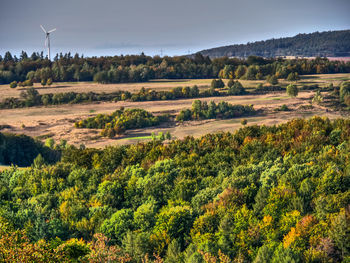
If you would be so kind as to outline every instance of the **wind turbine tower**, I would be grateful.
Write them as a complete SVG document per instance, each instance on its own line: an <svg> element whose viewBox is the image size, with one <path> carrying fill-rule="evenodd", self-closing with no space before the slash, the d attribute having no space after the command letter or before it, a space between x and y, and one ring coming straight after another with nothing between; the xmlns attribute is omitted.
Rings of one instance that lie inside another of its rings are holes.
<svg viewBox="0 0 350 263"><path fill-rule="evenodd" d="M46 31L42 25L40 25L40 26L46 35L45 43L45 47L49 48L48 49L48 58L50 61L50 33L54 32L55 30L56 32L56 28L52 29L53 30Z"/></svg>

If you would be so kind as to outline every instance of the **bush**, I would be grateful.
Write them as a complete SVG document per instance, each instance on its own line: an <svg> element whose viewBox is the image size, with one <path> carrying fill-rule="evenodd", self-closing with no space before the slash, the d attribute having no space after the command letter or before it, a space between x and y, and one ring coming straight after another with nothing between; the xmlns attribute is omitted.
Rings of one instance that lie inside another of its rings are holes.
<svg viewBox="0 0 350 263"><path fill-rule="evenodd" d="M51 86L53 82L52 79L53 78L49 78L46 83L48 86Z"/></svg>
<svg viewBox="0 0 350 263"><path fill-rule="evenodd" d="M10 88L16 88L17 86L17 81L14 81L10 83Z"/></svg>
<svg viewBox="0 0 350 263"><path fill-rule="evenodd" d="M217 79L213 79L211 83L211 88L214 89L221 89L225 87L225 86L224 82L220 79L216 80Z"/></svg>
<svg viewBox="0 0 350 263"><path fill-rule="evenodd" d="M290 110L286 104L281 105L278 109L277 107L275 110L276 111L290 111Z"/></svg>

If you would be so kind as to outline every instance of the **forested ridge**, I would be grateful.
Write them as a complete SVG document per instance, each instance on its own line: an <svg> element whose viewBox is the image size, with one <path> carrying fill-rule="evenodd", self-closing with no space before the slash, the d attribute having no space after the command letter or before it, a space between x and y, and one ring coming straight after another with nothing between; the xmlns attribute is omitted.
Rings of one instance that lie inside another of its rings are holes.
<svg viewBox="0 0 350 263"><path fill-rule="evenodd" d="M44 146L61 154L60 160L55 164L47 165L48 160L40 156L35 159L31 167L20 171L16 167L0 172L0 261L45 262L271 262L345 262L350 259L350 119L330 120L326 118L314 117L308 120L296 119L277 126L247 126L233 133L208 134L198 139L192 137L171 141L166 144L156 140L150 142L102 149L76 148L70 145L49 143ZM4 149L7 139L5 135L0 143L0 150ZM19 140L16 145L26 148Z"/></svg>
<svg viewBox="0 0 350 263"><path fill-rule="evenodd" d="M315 57L350 57L350 30L342 30L340 31L333 31L317 32L306 34L299 34L293 37L289 37L276 39L275 38L263 41L258 41L245 44L239 44L213 48L201 51L199 52L205 56L214 57L247 57L252 55L265 57L288 56Z"/></svg>

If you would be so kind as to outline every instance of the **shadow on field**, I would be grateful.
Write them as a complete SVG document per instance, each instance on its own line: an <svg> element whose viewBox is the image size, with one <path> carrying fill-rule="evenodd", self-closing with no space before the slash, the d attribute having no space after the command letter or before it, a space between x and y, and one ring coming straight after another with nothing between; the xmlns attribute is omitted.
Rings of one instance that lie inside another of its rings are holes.
<svg viewBox="0 0 350 263"><path fill-rule="evenodd" d="M152 80L148 82L153 83L157 83L172 82L187 82L190 80L184 79L159 79L157 80Z"/></svg>
<svg viewBox="0 0 350 263"><path fill-rule="evenodd" d="M320 77L316 76L302 76L301 74L300 78L303 79L315 79L316 77L316 79Z"/></svg>
<svg viewBox="0 0 350 263"><path fill-rule="evenodd" d="M66 88L71 86L64 85L60 85L58 86L49 86L37 87L33 87L37 90L43 90L47 89L60 88ZM22 87L24 88L20 88L17 90L26 90L29 88Z"/></svg>

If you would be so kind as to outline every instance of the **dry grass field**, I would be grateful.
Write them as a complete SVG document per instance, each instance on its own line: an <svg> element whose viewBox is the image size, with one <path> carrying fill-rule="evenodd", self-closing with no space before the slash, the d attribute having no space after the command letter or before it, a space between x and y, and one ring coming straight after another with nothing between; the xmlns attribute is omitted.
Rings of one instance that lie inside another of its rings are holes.
<svg viewBox="0 0 350 263"><path fill-rule="evenodd" d="M183 100L161 101L129 102L130 101L64 105L0 110L0 125L8 125L12 126L1 131L21 133L42 139L52 138L56 141L63 139L67 140L70 144L79 145L83 143L88 147L103 147L107 145L128 144L149 139L152 132L156 133L170 131L173 137L182 138L189 135L197 137L210 132L233 131L242 127L239 119L194 121L182 123L165 124L155 127L131 130L121 137L112 139L104 138L99 135L100 131L93 129L80 129L74 128L74 122L84 118L94 116L99 113L111 113L120 107L131 108L142 108L155 114L168 113L175 114L182 109L190 108L194 99L181 99ZM283 92L277 92L268 94L204 98L200 100L219 102L223 100L233 104L253 104L255 109L261 109L263 113L247 118L249 125L260 124L272 125L284 122L294 118L308 118L315 115L326 116L332 119L342 117L349 117L348 113L336 111L315 105L310 109L302 109L301 105L309 105L315 91L304 91L299 93L298 98L290 98ZM82 92L88 91L101 92L112 92L119 89L133 91L137 91L142 87L156 89L171 89L172 87L197 85L203 87L209 86L212 80L194 80L154 81L146 83L128 84L116 84L104 85L93 83L60 83L59 86L66 86L59 88L54 85L49 88L40 89L39 93L50 92L65 92L69 91ZM297 85L307 85L318 84L325 87L331 83L337 85L342 81L350 79L350 74L328 74L330 75L303 76ZM3 91L0 98L11 96L20 91L8 88L4 85L0 87ZM241 81L245 87L255 87L260 81ZM285 104L292 110L284 112L273 110ZM282 80L280 84L287 84Z"/></svg>
<svg viewBox="0 0 350 263"><path fill-rule="evenodd" d="M69 92L81 92L110 93L122 90L132 92L137 92L143 87L147 89L158 90L168 90L175 87L193 86L196 85L201 89L210 87L212 79L199 79L167 80L161 79L163 80L153 80L148 82L134 83L108 84L102 84L91 82L65 82L55 83L49 87L50 86L43 86L39 83L35 83L33 87L38 90L40 94ZM325 86L331 83L338 85L343 81L350 80L350 74L321 74L317 75L307 75L301 76L301 80L297 82L297 86L317 84L321 86ZM23 87L19 87L12 89L7 85L0 85L0 101L5 98L12 97L19 97L21 92L27 88ZM245 88L255 88L260 83L267 83L263 80L254 81L248 80L239 80ZM279 85L289 85L287 81L280 79L279 81Z"/></svg>

